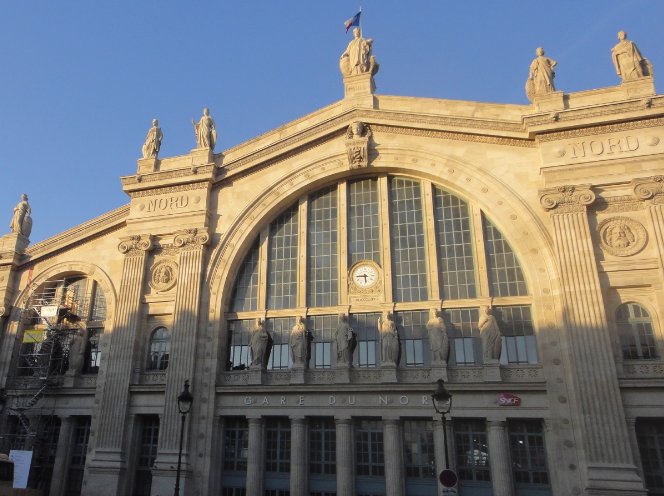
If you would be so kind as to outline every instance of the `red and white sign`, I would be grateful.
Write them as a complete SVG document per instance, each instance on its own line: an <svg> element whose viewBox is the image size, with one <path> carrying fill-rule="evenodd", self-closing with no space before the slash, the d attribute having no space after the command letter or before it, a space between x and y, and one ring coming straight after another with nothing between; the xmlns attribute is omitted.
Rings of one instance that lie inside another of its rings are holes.
<svg viewBox="0 0 664 496"><path fill-rule="evenodd" d="M498 406L521 406L521 398L511 393L498 393Z"/></svg>

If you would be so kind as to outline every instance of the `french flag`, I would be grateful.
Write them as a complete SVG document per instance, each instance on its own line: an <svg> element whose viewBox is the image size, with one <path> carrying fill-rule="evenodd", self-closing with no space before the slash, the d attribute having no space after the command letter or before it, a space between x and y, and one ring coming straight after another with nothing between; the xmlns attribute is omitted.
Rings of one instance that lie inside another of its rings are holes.
<svg viewBox="0 0 664 496"><path fill-rule="evenodd" d="M345 21L344 24L347 33L350 28L354 26L358 26L359 28L360 22L360 17L362 12L360 8L357 14Z"/></svg>

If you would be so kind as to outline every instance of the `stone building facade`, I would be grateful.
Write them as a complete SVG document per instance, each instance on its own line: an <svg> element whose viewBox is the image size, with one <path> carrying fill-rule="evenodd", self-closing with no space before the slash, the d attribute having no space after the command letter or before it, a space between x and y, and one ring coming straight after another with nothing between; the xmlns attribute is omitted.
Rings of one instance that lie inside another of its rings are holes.
<svg viewBox="0 0 664 496"><path fill-rule="evenodd" d="M151 151L121 182L130 204L30 247L25 232L0 237L1 381L3 388L2 447L34 450L32 485L52 495L171 494L175 481L181 420L176 401L187 379L195 400L185 423L182 490L186 495L419 495L440 493L436 476L443 468L446 437L462 495L641 495L664 488L664 378L662 312L664 300L664 97L655 94L652 77L646 75L615 87L580 92L535 94L529 106L377 95L374 90L375 59L363 70L346 69L344 99L219 154L208 146L177 157L159 158ZM429 397L440 377L454 396L447 437Z"/></svg>

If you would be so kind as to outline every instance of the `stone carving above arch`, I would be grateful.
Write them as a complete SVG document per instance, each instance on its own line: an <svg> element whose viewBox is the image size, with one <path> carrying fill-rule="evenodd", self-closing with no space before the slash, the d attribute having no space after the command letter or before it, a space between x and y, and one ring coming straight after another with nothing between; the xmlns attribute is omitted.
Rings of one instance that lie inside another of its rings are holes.
<svg viewBox="0 0 664 496"><path fill-rule="evenodd" d="M210 239L210 237L207 231L195 228L192 228L176 233L173 243L175 247L181 248L190 247L194 247L204 245L208 243Z"/></svg>
<svg viewBox="0 0 664 496"><path fill-rule="evenodd" d="M123 254L127 255L140 254L151 250L153 246L153 240L151 235L135 235L124 238L121 238L121 242L118 246L118 250Z"/></svg>
<svg viewBox="0 0 664 496"><path fill-rule="evenodd" d="M164 292L173 288L177 282L178 266L176 262L172 260L161 260L154 264L150 270L150 279L148 283L151 288L158 292Z"/></svg>
<svg viewBox="0 0 664 496"><path fill-rule="evenodd" d="M590 185L585 184L583 185L568 185L540 190L540 203L545 210L554 211L557 213L582 212L595 201L596 197L595 193L590 189Z"/></svg>
<svg viewBox="0 0 664 496"><path fill-rule="evenodd" d="M632 186L634 192L634 196L640 200L644 200L655 199L656 197L664 195L664 176L660 175L656 175L648 178L633 179Z"/></svg>
<svg viewBox="0 0 664 496"><path fill-rule="evenodd" d="M623 257L634 255L643 249L647 241L647 231L641 223L633 219L626 217L612 217L601 222L598 227L600 239L600 243L603 250L613 255Z"/></svg>
<svg viewBox="0 0 664 496"><path fill-rule="evenodd" d="M369 149L368 150L369 140L372 135L372 131L368 125L360 121L356 121L349 125L346 134L346 139L345 143L349 165L350 169L356 169L368 167Z"/></svg>

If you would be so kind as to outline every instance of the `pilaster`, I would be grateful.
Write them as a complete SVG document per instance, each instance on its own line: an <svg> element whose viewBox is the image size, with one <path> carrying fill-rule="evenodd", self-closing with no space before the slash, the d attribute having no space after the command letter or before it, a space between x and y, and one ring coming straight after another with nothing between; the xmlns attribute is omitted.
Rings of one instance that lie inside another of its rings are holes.
<svg viewBox="0 0 664 496"><path fill-rule="evenodd" d="M308 492L307 476L308 472L306 441L306 429L307 425L304 417L291 417L291 458L290 481L290 496L307 496Z"/></svg>
<svg viewBox="0 0 664 496"><path fill-rule="evenodd" d="M141 310L142 289L144 285L145 269L148 253L152 248L152 237L148 235L135 235L121 239L118 249L125 257L123 262L122 277L118 293L116 326L111 333L111 345L107 360L103 379L98 382L100 401L99 415L95 427L96 432L94 453L88 466L88 479L87 492L97 496L121 494L120 485L125 476L126 463L124 439L127 409L129 400L129 388L133 364L132 360L140 318Z"/></svg>
<svg viewBox="0 0 664 496"><path fill-rule="evenodd" d="M247 496L262 496L264 491L263 466L263 443L262 445L264 421L262 418L248 418L249 427L248 440L247 477L246 492Z"/></svg>
<svg viewBox="0 0 664 496"><path fill-rule="evenodd" d="M177 404L177 398L182 391L185 380L193 381L196 340L198 329L198 311L200 300L202 265L205 245L209 242L209 234L203 229L189 229L177 233L174 237L173 245L180 249L177 292L175 298L169 364L166 377L166 389L164 397L164 404L159 433L159 447L155 467L159 478L174 479L175 475L173 467L177 464L181 419ZM189 445L189 431L195 415L191 412L185 426L182 461L182 485L190 473ZM194 410L197 408L194 401Z"/></svg>
<svg viewBox="0 0 664 496"><path fill-rule="evenodd" d="M342 419L335 419L336 429L336 446L337 488L336 492L340 495L355 495L354 486L353 446L352 427L352 420L347 417Z"/></svg>
<svg viewBox="0 0 664 496"><path fill-rule="evenodd" d="M513 474L510 462L510 458L507 429L505 421L487 421L487 439L490 457L489 455L490 470L494 496L514 496L514 491Z"/></svg>
<svg viewBox="0 0 664 496"><path fill-rule="evenodd" d="M61 421L57 444L49 493L52 496L60 496L65 494L65 491L70 461L70 454L72 443L72 434L74 421L73 416L59 416Z"/></svg>
<svg viewBox="0 0 664 496"><path fill-rule="evenodd" d="M398 419L384 419L383 423L384 435L385 472L386 492L387 496L403 496L405 493L404 479L403 448Z"/></svg>
<svg viewBox="0 0 664 496"><path fill-rule="evenodd" d="M561 187L539 191L542 207L551 213L556 254L560 270L564 323L564 335L570 355L569 385L577 406L573 410L582 436L587 468L586 494L644 494L631 452L611 345L610 335L604 311L604 305L586 210L596 198L589 185L561 186Z"/></svg>
<svg viewBox="0 0 664 496"><path fill-rule="evenodd" d="M664 277L664 176L654 176L647 178L640 178L632 181L632 187L634 196L638 199L647 202L648 206L648 214L651 220L650 229L654 234L660 270L660 274Z"/></svg>

